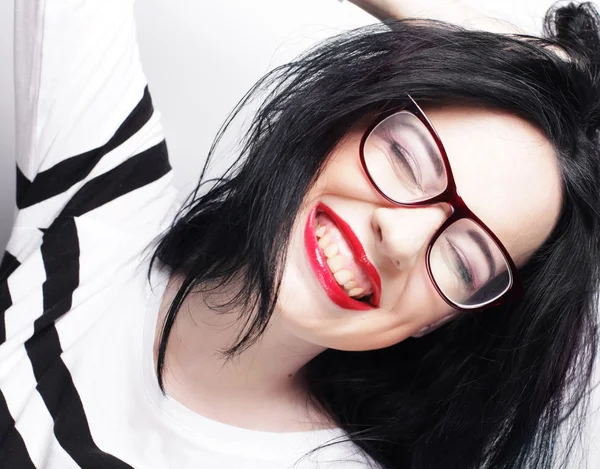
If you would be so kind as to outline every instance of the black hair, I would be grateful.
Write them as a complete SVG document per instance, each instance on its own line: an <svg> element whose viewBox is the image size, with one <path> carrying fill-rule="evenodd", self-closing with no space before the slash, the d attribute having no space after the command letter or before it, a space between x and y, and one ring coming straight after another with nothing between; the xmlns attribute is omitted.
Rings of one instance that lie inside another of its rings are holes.
<svg viewBox="0 0 600 469"><path fill-rule="evenodd" d="M243 331L226 354L232 356L248 347L263 334L276 304L291 229L305 195L318 176L333 148L360 117L380 110L406 91L421 105L463 104L512 112L539 127L554 147L562 174L563 204L555 230L520 271L527 291L521 302L463 316L421 339L408 339L385 349L362 352L326 350L304 366L311 399L384 469L548 468L573 454L574 442L582 427L575 418L584 414L597 342L596 308L600 252L600 159L598 153L598 128L600 124L600 17L590 2L552 7L546 15L543 37L493 34L429 20L403 20L365 27L331 38L296 60L269 73L242 100L217 137L215 145L236 116L260 95L263 100L244 137L236 161L225 174L202 193L204 178L158 243L152 258L185 278L169 309L161 336L157 369L161 388L167 346L174 320L187 294L206 285L241 285L232 301L222 308L242 308Z"/></svg>

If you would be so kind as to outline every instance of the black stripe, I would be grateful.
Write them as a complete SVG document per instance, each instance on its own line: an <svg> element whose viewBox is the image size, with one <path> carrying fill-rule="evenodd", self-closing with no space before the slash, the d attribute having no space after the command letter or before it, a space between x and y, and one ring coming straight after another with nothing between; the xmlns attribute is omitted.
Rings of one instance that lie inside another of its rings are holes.
<svg viewBox="0 0 600 469"><path fill-rule="evenodd" d="M101 147L61 161L52 167L37 174L31 183L17 166L17 208L22 209L28 207L62 193L87 177L91 171L102 157L129 139L145 125L153 114L153 106L147 86L142 99L108 142Z"/></svg>
<svg viewBox="0 0 600 469"><path fill-rule="evenodd" d="M72 198L61 212L61 216L79 216L116 199L121 196L140 188L157 180L169 172L171 168L168 160L167 143L163 142L141 153L130 158L111 170L96 177L85 184Z"/></svg>
<svg viewBox="0 0 600 469"><path fill-rule="evenodd" d="M36 469L29 455L23 439L14 425L15 423L8 408L4 395L0 391L0 466L4 469Z"/></svg>
<svg viewBox="0 0 600 469"><path fill-rule="evenodd" d="M79 258L80 252L76 226L74 219L63 217L58 217L47 230L43 237L40 249L46 273L46 279L42 285L43 297L43 314L34 322L34 335L29 341L34 341L36 332L44 330L72 308L72 294L79 285Z"/></svg>
<svg viewBox="0 0 600 469"><path fill-rule="evenodd" d="M10 276L20 265L19 261L11 254L7 251L5 251L2 261L0 264L0 345L6 341L5 313L13 305L8 283L8 279Z"/></svg>
<svg viewBox="0 0 600 469"><path fill-rule="evenodd" d="M11 254L7 249L3 256L2 260L0 264L0 280L4 280L8 278L20 265L20 264L16 257Z"/></svg>
<svg viewBox="0 0 600 469"><path fill-rule="evenodd" d="M58 442L80 467L86 469L133 469L129 465L110 454L101 451L93 440L82 402L75 387L71 374L61 358L62 350L54 321L69 311L72 305L72 294L79 284L79 241L74 218L59 216L44 234L41 250L47 278L43 285L44 314L35 321L34 328L35 334L24 344L37 382L37 389L54 421L54 433Z"/></svg>
<svg viewBox="0 0 600 469"><path fill-rule="evenodd" d="M17 207L21 207L26 206L27 198L31 188L32 183L24 174L21 170L17 164L16 167L16 199Z"/></svg>

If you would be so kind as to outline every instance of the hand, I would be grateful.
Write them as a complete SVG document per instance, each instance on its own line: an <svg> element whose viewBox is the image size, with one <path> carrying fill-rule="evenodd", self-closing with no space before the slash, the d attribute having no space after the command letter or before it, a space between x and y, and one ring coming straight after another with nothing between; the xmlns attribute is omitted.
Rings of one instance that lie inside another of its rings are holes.
<svg viewBox="0 0 600 469"><path fill-rule="evenodd" d="M382 21L391 19L414 18L425 18L443 21L455 24L471 29L479 29L497 33L516 34L524 34L516 26L505 21L493 18L459 0L348 0Z"/></svg>
<svg viewBox="0 0 600 469"><path fill-rule="evenodd" d="M401 3L406 3L401 0L349 0L349 1L373 16L383 21L390 19L399 19L407 16L402 13Z"/></svg>

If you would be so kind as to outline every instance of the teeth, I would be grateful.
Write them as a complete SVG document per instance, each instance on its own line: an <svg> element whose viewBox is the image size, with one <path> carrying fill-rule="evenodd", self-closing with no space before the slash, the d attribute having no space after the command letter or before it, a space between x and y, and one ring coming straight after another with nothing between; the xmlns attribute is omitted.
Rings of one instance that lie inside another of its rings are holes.
<svg viewBox="0 0 600 469"><path fill-rule="evenodd" d="M334 273L334 276L339 285L343 285L347 283L353 278L353 274L352 272L348 270L343 269Z"/></svg>
<svg viewBox="0 0 600 469"><path fill-rule="evenodd" d="M328 234L326 234L320 238L318 242L319 247L322 249L323 249L328 246L331 240L331 236Z"/></svg>
<svg viewBox="0 0 600 469"><path fill-rule="evenodd" d="M344 257L341 255L337 255L337 256L327 259L327 263L329 267L334 274L338 271L343 268L346 262ZM349 279L344 282L337 281L341 284L344 283L351 279Z"/></svg>
<svg viewBox="0 0 600 469"><path fill-rule="evenodd" d="M339 248L337 244L331 243L333 244L329 244L324 250L324 253L327 258L331 258L335 256L339 253Z"/></svg>
<svg viewBox="0 0 600 469"><path fill-rule="evenodd" d="M358 287L358 283L354 280L354 273L344 268L346 264L346 259L343 255L339 253L339 247L337 243L333 241L331 234L327 233L327 227L317 223L315 231L318 245L323 251L325 255L327 264L338 284L343 287L345 291L350 297L357 298L364 294L365 289Z"/></svg>

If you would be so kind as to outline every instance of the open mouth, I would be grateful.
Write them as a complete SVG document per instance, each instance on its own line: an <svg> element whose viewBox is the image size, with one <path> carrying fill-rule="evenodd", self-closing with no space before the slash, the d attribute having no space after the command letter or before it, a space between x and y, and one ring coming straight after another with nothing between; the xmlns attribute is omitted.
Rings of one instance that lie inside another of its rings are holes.
<svg viewBox="0 0 600 469"><path fill-rule="evenodd" d="M305 232L305 242L310 263L322 287L335 304L346 309L364 310L378 307L381 288L379 276L375 268L368 259L360 242L348 224L324 204L320 203L309 216Z"/></svg>
<svg viewBox="0 0 600 469"><path fill-rule="evenodd" d="M315 234L318 244L326 258L326 263L335 279L350 297L370 304L369 299L372 295L373 290L372 285L362 267L355 261L354 256L347 242L338 228L328 215L323 212L317 212L316 217L316 225Z"/></svg>

